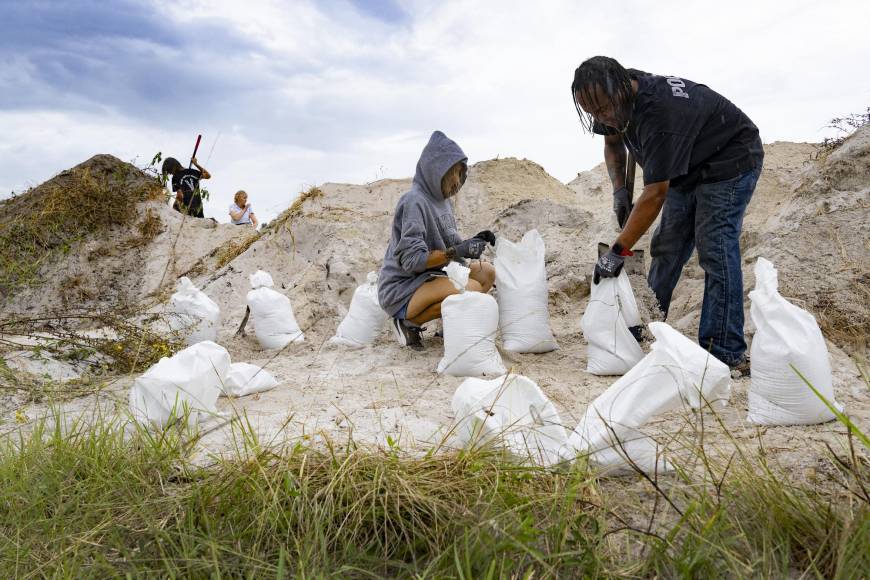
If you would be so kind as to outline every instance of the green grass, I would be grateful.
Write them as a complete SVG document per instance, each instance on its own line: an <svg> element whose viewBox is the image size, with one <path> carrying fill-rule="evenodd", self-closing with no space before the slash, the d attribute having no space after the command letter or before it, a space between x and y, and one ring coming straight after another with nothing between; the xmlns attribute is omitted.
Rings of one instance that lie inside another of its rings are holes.
<svg viewBox="0 0 870 580"><path fill-rule="evenodd" d="M834 485L796 485L761 461L744 458L718 462L707 457L703 473L687 469L658 480L659 493L637 478L598 481L582 461L555 471L521 466L495 451L439 452L416 457L395 448L382 450L359 447L264 446L245 428L235 424L236 451L229 457L192 460L197 436L173 431L151 433L116 418L71 421L54 418L0 440L0 573L3 577L212 576L267 577L351 576L456 577L784 577L790 575L851 578L870 570L870 502L860 495L860 486L869 484L866 464L844 462L833 476Z"/></svg>

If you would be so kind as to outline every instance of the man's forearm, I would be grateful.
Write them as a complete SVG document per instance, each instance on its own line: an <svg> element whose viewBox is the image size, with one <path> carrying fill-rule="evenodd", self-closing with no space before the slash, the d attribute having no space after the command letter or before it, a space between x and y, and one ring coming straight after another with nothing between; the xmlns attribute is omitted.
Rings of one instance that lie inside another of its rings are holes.
<svg viewBox="0 0 870 580"><path fill-rule="evenodd" d="M605 143L604 156L608 174L613 186L613 190L616 191L625 185L625 178L627 159L626 151L624 147L620 142L618 145Z"/></svg>
<svg viewBox="0 0 870 580"><path fill-rule="evenodd" d="M645 185L642 194L635 204L630 216L616 242L626 249L630 249L650 227L658 215L665 201L669 183L667 181Z"/></svg>

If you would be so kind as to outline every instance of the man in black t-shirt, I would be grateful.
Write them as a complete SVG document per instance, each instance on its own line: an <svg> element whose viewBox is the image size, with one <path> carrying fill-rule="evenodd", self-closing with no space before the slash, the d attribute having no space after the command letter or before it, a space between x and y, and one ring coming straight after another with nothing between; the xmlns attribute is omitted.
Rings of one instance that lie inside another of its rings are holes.
<svg viewBox="0 0 870 580"><path fill-rule="evenodd" d="M201 179L209 179L211 176L209 172L199 164L196 158L192 158L191 162L197 169L185 168L174 158L170 157L165 160L162 167L162 171L164 175L172 174L171 186L176 198L172 208L193 217L204 218L203 207L199 184Z"/></svg>
<svg viewBox="0 0 870 580"><path fill-rule="evenodd" d="M650 250L652 258L648 281L666 315L683 267L696 247L705 276L705 291L698 336L700 345L741 374L749 373L744 336L743 289L739 240L744 213L762 169L763 151L757 127L738 107L706 86L675 76L660 76L624 68L612 58L598 56L585 61L575 72L571 94L585 130L605 136L604 157L614 189L614 210L623 229L610 249L596 264L594 279L617 276L632 247L661 213L661 220L652 237ZM644 190L634 206L625 185L626 147L643 168Z"/></svg>

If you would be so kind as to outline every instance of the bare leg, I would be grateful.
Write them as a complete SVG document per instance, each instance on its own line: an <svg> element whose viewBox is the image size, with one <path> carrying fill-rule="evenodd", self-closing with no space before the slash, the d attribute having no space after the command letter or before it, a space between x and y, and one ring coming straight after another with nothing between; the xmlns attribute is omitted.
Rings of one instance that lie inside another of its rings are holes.
<svg viewBox="0 0 870 580"><path fill-rule="evenodd" d="M440 277L425 283L417 289L408 306L406 319L415 324L419 325L441 317L441 304L444 299L451 295L459 293L450 280L444 277ZM483 292L483 287L477 280L469 279L465 290Z"/></svg>
<svg viewBox="0 0 870 580"><path fill-rule="evenodd" d="M482 292L487 293L491 290L495 282L495 269L493 265L487 262L478 261L471 261L470 266L471 270L469 274L470 279L477 281L482 287Z"/></svg>

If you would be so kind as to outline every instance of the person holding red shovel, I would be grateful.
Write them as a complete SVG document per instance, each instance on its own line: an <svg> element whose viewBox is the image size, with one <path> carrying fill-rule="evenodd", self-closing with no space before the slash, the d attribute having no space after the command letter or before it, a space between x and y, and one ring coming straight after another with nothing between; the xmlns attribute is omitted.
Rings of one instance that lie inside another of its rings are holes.
<svg viewBox="0 0 870 580"><path fill-rule="evenodd" d="M661 214L661 220L652 237L650 248L652 258L648 282L666 316L673 292L686 262L697 247L700 265L705 273L705 288L698 336L699 344L742 376L750 373L744 336L743 286L739 240L745 211L761 172L764 154L758 128L738 107L706 86L676 76L661 76L624 68L614 59L598 55L585 61L576 69L571 87L574 104L585 131L605 136L604 156L614 188L614 207L622 232L595 266L594 279L618 276L632 247ZM643 169L644 189L636 204L625 186L626 148Z"/></svg>
<svg viewBox="0 0 870 580"><path fill-rule="evenodd" d="M191 168L184 168L174 157L169 157L162 163L162 172L164 176L172 175L172 190L176 196L173 206L175 210L193 217L203 218L203 204L199 185L200 179L208 179L212 176L205 168L200 165L195 157L191 159Z"/></svg>
<svg viewBox="0 0 870 580"><path fill-rule="evenodd" d="M200 179L207 179L211 177L210 173L197 162L196 155L203 136L198 134L188 169L184 169L177 159L170 157L163 162L161 170L164 178L168 175L172 175L172 190L176 196L173 206L175 210L193 217L204 218L203 205L199 185Z"/></svg>

